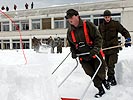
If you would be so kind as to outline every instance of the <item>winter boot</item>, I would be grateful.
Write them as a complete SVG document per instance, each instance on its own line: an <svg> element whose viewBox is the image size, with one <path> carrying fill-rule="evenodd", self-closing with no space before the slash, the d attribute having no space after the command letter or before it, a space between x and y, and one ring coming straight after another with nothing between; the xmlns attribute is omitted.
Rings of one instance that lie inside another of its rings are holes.
<svg viewBox="0 0 133 100"><path fill-rule="evenodd" d="M114 77L111 82L111 86L113 86L117 85L117 83Z"/></svg>
<svg viewBox="0 0 133 100"><path fill-rule="evenodd" d="M102 81L102 82L104 86L107 90L110 90L110 84L109 83L106 79Z"/></svg>
<svg viewBox="0 0 133 100"><path fill-rule="evenodd" d="M112 86L118 85L117 84L116 80L114 76L109 76L107 81L111 83L111 87Z"/></svg>
<svg viewBox="0 0 133 100"><path fill-rule="evenodd" d="M99 92L100 93L95 94L95 97L98 98L102 97L103 94L105 94L104 88L102 86L98 88Z"/></svg>

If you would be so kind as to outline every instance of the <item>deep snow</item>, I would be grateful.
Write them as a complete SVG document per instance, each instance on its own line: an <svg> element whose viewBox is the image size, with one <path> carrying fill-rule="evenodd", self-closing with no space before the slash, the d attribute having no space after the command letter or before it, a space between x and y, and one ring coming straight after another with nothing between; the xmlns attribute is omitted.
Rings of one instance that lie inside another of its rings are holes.
<svg viewBox="0 0 133 100"><path fill-rule="evenodd" d="M57 70L54 74L51 75L55 68L59 67L58 66L68 54L70 52L69 48L63 48L63 53L61 54L56 54L58 53L51 54L49 49L42 49L41 47L41 53L37 53L33 50L24 50L25 55L27 60L27 64L25 64L24 54L23 56L22 50L1 50L0 53L0 100L49 100L47 99L54 100L59 100L60 97L75 98L81 98L85 89L89 83L90 81L90 77L85 74L80 64L78 64L78 66L67 80L58 88L59 85L67 74L69 74L72 69L76 66L76 60L72 59L70 55L69 56L64 62ZM132 68L133 62L133 47L128 47L130 48L123 48L123 49L119 54L119 58L118 62L116 66L116 76L118 84L117 86L111 87L111 89L110 90L106 90L106 94L101 98L98 99L101 100L132 100L133 91L133 66ZM97 90L93 85L93 83L92 83L87 92L83 100L98 100L93 96L98 92Z"/></svg>

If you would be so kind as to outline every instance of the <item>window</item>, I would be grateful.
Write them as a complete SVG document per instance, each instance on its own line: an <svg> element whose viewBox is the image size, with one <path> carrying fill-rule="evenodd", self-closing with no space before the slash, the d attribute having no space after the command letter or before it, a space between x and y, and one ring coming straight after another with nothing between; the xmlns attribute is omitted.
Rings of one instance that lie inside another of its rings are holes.
<svg viewBox="0 0 133 100"><path fill-rule="evenodd" d="M95 20L94 18L94 23L97 27L98 26L105 20L102 18L97 18Z"/></svg>
<svg viewBox="0 0 133 100"><path fill-rule="evenodd" d="M14 40L12 41L13 43L13 49L20 49L20 40Z"/></svg>
<svg viewBox="0 0 133 100"><path fill-rule="evenodd" d="M113 20L121 22L121 18L119 17L112 17Z"/></svg>
<svg viewBox="0 0 133 100"><path fill-rule="evenodd" d="M56 20L54 23L54 28L64 28L64 20L60 21L62 20Z"/></svg>
<svg viewBox="0 0 133 100"><path fill-rule="evenodd" d="M29 30L29 21L27 20L23 20L21 21L15 21L15 23L12 23L12 31L16 31L20 29L21 30Z"/></svg>
<svg viewBox="0 0 133 100"><path fill-rule="evenodd" d="M90 21L90 15L85 15L81 16L81 19L88 21Z"/></svg>
<svg viewBox="0 0 133 100"><path fill-rule="evenodd" d="M21 40L16 39L14 40L13 41L13 49L18 49L22 48L20 41ZM29 49L30 48L29 45L29 39L24 39L22 40L23 48L24 49Z"/></svg>
<svg viewBox="0 0 133 100"><path fill-rule="evenodd" d="M66 28L68 28L70 24L69 23L67 19L66 21Z"/></svg>
<svg viewBox="0 0 133 100"><path fill-rule="evenodd" d="M100 14L95 14L97 15L93 15L93 23L98 27L104 20L103 16Z"/></svg>
<svg viewBox="0 0 133 100"><path fill-rule="evenodd" d="M1 21L0 23L0 32L1 30Z"/></svg>
<svg viewBox="0 0 133 100"><path fill-rule="evenodd" d="M40 19L32 19L32 29L40 29Z"/></svg>
<svg viewBox="0 0 133 100"><path fill-rule="evenodd" d="M23 45L23 49L29 49L29 43L24 43Z"/></svg>
<svg viewBox="0 0 133 100"><path fill-rule="evenodd" d="M22 40L23 44L23 49L29 49L30 48L29 43L29 39L24 39Z"/></svg>
<svg viewBox="0 0 133 100"><path fill-rule="evenodd" d="M119 13L115 13L113 14L112 15L112 19L117 21L121 22L121 14Z"/></svg>
<svg viewBox="0 0 133 100"><path fill-rule="evenodd" d="M97 15L93 15L93 17L102 17L102 14L95 14Z"/></svg>
<svg viewBox="0 0 133 100"><path fill-rule="evenodd" d="M43 18L42 21L42 29L51 29L51 18Z"/></svg>
<svg viewBox="0 0 133 100"><path fill-rule="evenodd" d="M28 20L25 20L21 21L21 30L29 30L29 21Z"/></svg>
<svg viewBox="0 0 133 100"><path fill-rule="evenodd" d="M0 42L0 49L2 49L1 44L1 39Z"/></svg>
<svg viewBox="0 0 133 100"><path fill-rule="evenodd" d="M3 40L3 49L10 49L10 41L8 40Z"/></svg>
<svg viewBox="0 0 133 100"><path fill-rule="evenodd" d="M55 18L54 21L54 26L55 30L57 28L64 28L64 18Z"/></svg>
<svg viewBox="0 0 133 100"><path fill-rule="evenodd" d="M16 31L19 30L20 26L20 25L19 21L15 21L12 25L12 31Z"/></svg>
<svg viewBox="0 0 133 100"><path fill-rule="evenodd" d="M2 27L3 31L9 31L9 22L2 22Z"/></svg>

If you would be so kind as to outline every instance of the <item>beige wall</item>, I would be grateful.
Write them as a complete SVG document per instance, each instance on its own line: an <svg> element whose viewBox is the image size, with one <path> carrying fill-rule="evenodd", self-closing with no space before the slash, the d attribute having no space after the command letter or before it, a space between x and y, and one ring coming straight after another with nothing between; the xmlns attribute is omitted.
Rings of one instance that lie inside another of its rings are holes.
<svg viewBox="0 0 133 100"><path fill-rule="evenodd" d="M130 11L124 11L122 14L122 23L129 31L133 31L133 10L128 10Z"/></svg>

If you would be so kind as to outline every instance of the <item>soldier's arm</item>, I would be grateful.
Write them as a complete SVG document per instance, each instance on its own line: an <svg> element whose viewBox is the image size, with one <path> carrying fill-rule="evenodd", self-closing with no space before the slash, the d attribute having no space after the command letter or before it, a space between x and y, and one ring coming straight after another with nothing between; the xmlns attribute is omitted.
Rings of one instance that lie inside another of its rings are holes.
<svg viewBox="0 0 133 100"><path fill-rule="evenodd" d="M72 31L68 30L67 33L67 39L70 46L70 48L71 52L77 53L76 52L76 50L75 46L72 41L70 33Z"/></svg>
<svg viewBox="0 0 133 100"><path fill-rule="evenodd" d="M121 25L118 21L116 21L116 25L117 31L121 33L123 37L124 36L126 38L131 38L131 37L127 29L123 27L122 23Z"/></svg>

